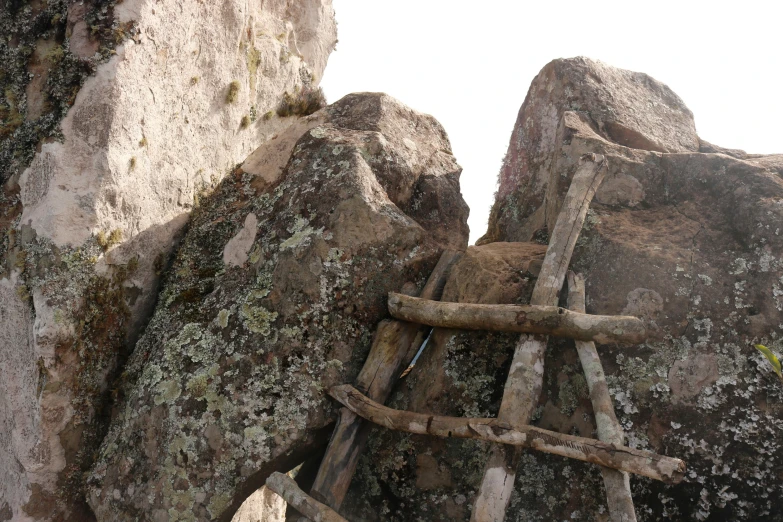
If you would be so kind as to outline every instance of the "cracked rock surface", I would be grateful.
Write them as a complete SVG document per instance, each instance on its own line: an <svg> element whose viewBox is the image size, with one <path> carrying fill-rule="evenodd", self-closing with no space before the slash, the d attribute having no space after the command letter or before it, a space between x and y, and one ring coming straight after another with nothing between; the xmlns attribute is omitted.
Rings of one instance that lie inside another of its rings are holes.
<svg viewBox="0 0 783 522"><path fill-rule="evenodd" d="M783 350L783 156L757 156L699 141L690 112L670 89L649 77L579 58L551 62L534 80L513 131L488 232L478 247L470 247L451 275L443 299L470 302L527 302L537 272L529 251L516 253L508 263L499 263L492 249L533 248L546 243L580 156L589 152L606 155L610 170L591 207L571 264L587 278L587 313L636 315L647 321L654 336L637 346L597 346L628 445L682 458L688 465L685 481L674 487L631 476L638 520L782 520L779 499L783 491L783 387L753 343L763 343L780 355ZM374 429L350 492L348 514L363 520L468 520L488 450L486 444L464 440L444 440ZM444 415L496 416L516 336L440 331L390 400L393 407ZM522 458L506 521L609 520L602 480L595 466L530 451ZM570 340L550 339L546 357L544 390L533 421L539 427L596 438L594 417L576 350ZM499 293L494 281L508 281L516 293Z"/></svg>

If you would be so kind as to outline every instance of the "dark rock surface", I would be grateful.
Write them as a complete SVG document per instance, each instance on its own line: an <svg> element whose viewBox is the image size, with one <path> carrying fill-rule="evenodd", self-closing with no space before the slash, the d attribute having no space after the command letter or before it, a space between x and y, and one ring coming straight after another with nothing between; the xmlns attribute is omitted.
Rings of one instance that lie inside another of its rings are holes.
<svg viewBox="0 0 783 522"><path fill-rule="evenodd" d="M500 178L500 188L484 245L470 249L451 276L444 299L471 302L526 302L534 283L535 268L521 252L504 264L478 260L498 258L491 248L530 248L495 241L546 242L580 156L589 152L605 154L610 170L590 210L571 265L586 275L588 313L637 315L649 322L655 336L638 346L597 346L629 445L683 458L689 467L684 482L672 487L634 476L630 479L639 520L783 520L779 499L783 493L783 387L753 343L763 343L781 354L783 341L783 156L758 156L716 147L697 139L690 113L669 89L646 76L582 59L552 61L537 77L520 112ZM475 441L434 439L375 429L351 491L348 515L360 520L468 520L488 448ZM394 407L446 415L495 416L515 341L515 336L441 331L391 401ZM593 466L529 451L522 460L506 521L608 520L601 473ZM547 350L544 390L534 420L539 427L596 438L594 418L577 354L571 341L552 339ZM494 281L520 281L511 293L498 294ZM612 120L634 132L610 130Z"/></svg>
<svg viewBox="0 0 783 522"><path fill-rule="evenodd" d="M89 501L99 520L226 520L272 471L288 471L327 441L335 408L324 392L331 385L352 381L364 361L377 323L386 315L385 296L409 281L421 286L444 249L465 249L467 242L467 208L459 193L460 167L455 163L445 131L432 117L416 113L384 94L355 94L303 119L266 145L200 202L165 282L156 311L127 366L118 407L91 478Z"/></svg>

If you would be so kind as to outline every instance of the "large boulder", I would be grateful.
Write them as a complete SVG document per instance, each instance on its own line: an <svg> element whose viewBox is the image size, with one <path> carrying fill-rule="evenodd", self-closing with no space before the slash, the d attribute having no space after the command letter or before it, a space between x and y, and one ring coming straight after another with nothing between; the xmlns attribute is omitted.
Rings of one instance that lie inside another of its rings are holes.
<svg viewBox="0 0 783 522"><path fill-rule="evenodd" d="M497 194L495 221L486 237L545 243L581 155L596 152L606 156L610 170L592 205L571 264L586 276L588 313L636 315L646 320L653 335L647 342L636 346L598 345L617 412L629 445L679 457L687 462L686 480L674 487L634 476L630 479L639 520L782 520L779 499L783 490L783 386L754 344L758 342L783 353L783 156L755 156L697 141L689 112L667 88L647 77L581 59L553 61L534 81L514 130L508 156L541 158L535 170L520 168L517 184ZM488 453L486 443L411 436L376 428L349 495L348 514L364 520L468 520ZM433 343L391 400L395 407L447 415L496 416L515 336L444 332L433 335ZM530 451L522 458L506 521L606 520L608 514L601 477L595 466ZM490 242L468 250L446 285L444 299L471 302L526 302L537 271L523 243ZM596 427L577 353L571 341L551 339L546 355L544 390L534 417L536 426L596 438ZM639 135L633 142L606 131L607 103L614 119ZM492 281L530 278L511 295L499 294ZM506 267L495 261L497 248L521 250ZM653 122L673 126L668 143ZM550 107L546 117L530 108L544 104ZM545 135L549 157L539 156L541 142ZM628 79L634 79L635 96L628 97ZM504 165L500 184L509 182Z"/></svg>
<svg viewBox="0 0 783 522"><path fill-rule="evenodd" d="M151 314L156 297L158 277L199 195L226 175L255 148L298 119L274 114L279 103L315 89L336 39L331 0L251 2L156 1L2 2L0 47L2 94L0 101L0 297L0 365L4 370L0 385L0 519L25 520L90 519L83 501L83 476L104 433L111 378Z"/></svg>
<svg viewBox="0 0 783 522"><path fill-rule="evenodd" d="M89 501L99 520L229 520L241 504L274 471L289 471L327 442L336 409L324 392L331 385L353 381L365 360L377 323L386 316L385 296L411 282L421 288L444 249L465 250L468 241L467 208L459 192L460 167L455 163L445 131L432 117L418 113L383 94L354 94L302 120L253 153L197 207L159 298L158 306L126 368L120 402L91 477Z"/></svg>
<svg viewBox="0 0 783 522"><path fill-rule="evenodd" d="M699 151L700 144L692 114L678 96L665 85L645 74L618 69L583 57L552 61L542 69L533 81L518 115L500 171L496 199L491 212L487 232L478 244L494 241L527 241L550 220L557 218L547 214L544 203L552 164L557 158L554 152L559 146L557 131L564 112L575 111L585 115L594 131L607 140L636 149L671 153Z"/></svg>

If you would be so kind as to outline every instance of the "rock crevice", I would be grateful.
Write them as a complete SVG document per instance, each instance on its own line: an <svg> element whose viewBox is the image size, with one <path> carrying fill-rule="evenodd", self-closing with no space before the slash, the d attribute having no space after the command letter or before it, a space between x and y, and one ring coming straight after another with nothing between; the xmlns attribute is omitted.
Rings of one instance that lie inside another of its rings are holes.
<svg viewBox="0 0 783 522"><path fill-rule="evenodd" d="M0 105L0 178L4 183L0 198L0 280L8 307L0 318L0 358L3 365L0 398L0 498L6 499L14 520L54 520L92 517L84 501L83 476L106 428L104 419L112 400L113 378L150 316L157 297L158 280L193 209L201 197L259 145L290 126L297 118L278 118L273 111L285 96L316 88L337 37L330 0L298 2L154 2L127 0L120 2L7 2L0 17L4 36L0 38L4 88ZM7 116L26 120L11 130ZM29 64L25 52L34 48Z"/></svg>

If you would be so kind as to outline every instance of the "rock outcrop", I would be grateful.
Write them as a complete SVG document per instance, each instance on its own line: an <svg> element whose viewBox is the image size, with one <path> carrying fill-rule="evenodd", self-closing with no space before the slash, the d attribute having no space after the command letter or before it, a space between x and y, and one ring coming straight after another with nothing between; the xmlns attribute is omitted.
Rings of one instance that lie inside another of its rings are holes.
<svg viewBox="0 0 783 522"><path fill-rule="evenodd" d="M477 244L495 241L529 241L535 232L548 224L552 227L557 216L547 212L545 201L550 172L556 159L555 151L559 145L557 132L564 111L576 111L585 116L596 133L607 140L630 148L670 153L699 151L700 145L692 115L679 97L665 85L645 74L618 69L584 58L556 60L544 67L534 80L519 113L500 172L496 200L491 212L487 232Z"/></svg>
<svg viewBox="0 0 783 522"><path fill-rule="evenodd" d="M260 144L297 121L274 114L280 102L315 89L337 37L330 0L243 2L164 1L52 2L3 2L0 43L3 90L0 108L0 233L0 364L4 370L0 385L0 519L25 520L89 519L91 513L81 504L83 476L102 437L112 374L152 312L156 297L158 277L189 214L203 192L213 186Z"/></svg>
<svg viewBox="0 0 783 522"><path fill-rule="evenodd" d="M252 154L195 211L160 296L157 309L128 363L120 393L122 398L90 480L89 501L99 520L229 520L239 506L274 471L288 471L328 441L335 408L324 392L331 385L352 381L363 364L377 323L386 316L385 296L410 282L421 287L444 249L463 250L467 244L467 208L459 193L459 169L443 129L432 117L419 114L383 94L354 94L300 121Z"/></svg>
<svg viewBox="0 0 783 522"><path fill-rule="evenodd" d="M590 210L571 265L586 275L588 313L637 315L647 321L654 336L641 346L598 346L628 445L683 458L689 467L684 481L675 487L632 476L632 490L639 520L780 520L779 498L783 492L783 387L753 343L783 350L783 156L757 156L714 146L697 139L690 112L668 88L644 75L623 71L583 58L549 63L533 82L512 135L489 230L481 246L471 248L455 268L444 292L444 299L471 302L527 302L543 246L497 241L546 242L579 158L588 152L605 154L610 170ZM434 439L375 429L351 490L347 514L361 520L468 520L487 454L487 445L472 441ZM482 417L496 415L516 336L440 331L391 402L394 407L439 414ZM528 451L522 461L506 521L608 520L601 475L594 466ZM551 340L546 359L544 391L534 419L539 427L596 438L595 423L577 353L571 341ZM513 292L500 291L497 281L504 281Z"/></svg>
<svg viewBox="0 0 783 522"><path fill-rule="evenodd" d="M270 0L258 3L159 0L0 2L0 476L0 521L130 520L283 520L285 504L260 486L272 471L289 471L327 444L336 407L324 390L356 378L378 322L387 317L386 293L422 286L444 249L466 250L468 210L459 193L459 170L445 132L436 121L383 94L353 94L324 109L317 86L337 37L331 0ZM535 78L520 111L499 176L499 187L486 235L455 264L442 296L447 302L528 303L559 208L582 155L605 155L610 170L594 201L571 264L586 276L588 313L639 315L653 334L644 345L598 347L628 445L683 458L689 464L685 482L672 487L633 476L632 489L639 520L780 520L783 473L783 388L754 343L783 353L783 156L760 156L712 145L698 138L691 112L670 88L645 75L580 58L553 61ZM442 440L374 429L345 503L346 515L357 520L468 520L489 446L470 440ZM496 416L517 335L437 329L415 368L392 395L393 408L466 417ZM523 457L506 521L608 520L600 472L590 465L528 451ZM533 421L542 428L594 438L597 428L573 342L552 339L547 353L545 387Z"/></svg>

